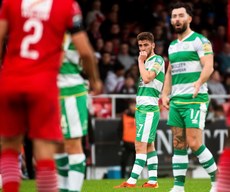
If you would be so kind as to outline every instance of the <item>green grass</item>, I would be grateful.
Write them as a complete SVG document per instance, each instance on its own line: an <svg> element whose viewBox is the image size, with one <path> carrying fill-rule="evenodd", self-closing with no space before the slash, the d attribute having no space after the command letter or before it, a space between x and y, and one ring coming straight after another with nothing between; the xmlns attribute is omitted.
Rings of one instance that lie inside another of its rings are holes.
<svg viewBox="0 0 230 192"><path fill-rule="evenodd" d="M159 184L159 188L154 190L152 189L141 188L131 189L127 188L119 189L114 189L113 187L120 184L120 183L124 181L125 180L118 180L114 179L114 180L109 179L99 180L85 180L82 192L148 192L152 191L159 192L168 192L172 186L173 184L173 179L171 178L161 178L159 179L158 180ZM185 191L188 192L208 192L210 189L210 180L208 179L188 179L186 180ZM20 192L36 192L35 188L35 184L34 180L24 180L22 183ZM140 186L147 180L139 180L137 184L139 186Z"/></svg>

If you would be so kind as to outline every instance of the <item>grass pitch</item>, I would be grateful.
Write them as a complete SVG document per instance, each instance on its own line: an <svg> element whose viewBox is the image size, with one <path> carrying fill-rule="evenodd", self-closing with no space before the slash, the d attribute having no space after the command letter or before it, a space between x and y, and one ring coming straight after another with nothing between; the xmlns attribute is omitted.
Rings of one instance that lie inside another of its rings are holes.
<svg viewBox="0 0 230 192"><path fill-rule="evenodd" d="M128 188L114 189L113 187L123 182L125 180L119 180L115 179L111 180L112 179L96 180L85 180L84 183L83 188L81 192L148 192L152 191L157 192L168 192L171 188L173 185L173 179L171 178L162 178L158 179L159 184L159 188L157 189L137 188ZM210 180L208 179L188 179L186 180L185 191L188 192L209 192L210 188ZM22 180L21 188L20 192L36 192L34 180L24 180L23 182ZM146 180L138 180L137 186L141 186Z"/></svg>

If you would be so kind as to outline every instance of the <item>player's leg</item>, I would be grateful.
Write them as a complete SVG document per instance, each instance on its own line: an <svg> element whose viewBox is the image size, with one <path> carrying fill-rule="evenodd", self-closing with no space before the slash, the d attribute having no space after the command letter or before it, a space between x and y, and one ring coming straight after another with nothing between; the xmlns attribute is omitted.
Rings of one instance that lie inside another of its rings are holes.
<svg viewBox="0 0 230 192"><path fill-rule="evenodd" d="M209 175L211 180L212 186L215 188L217 167L214 159L213 156L207 147L203 144L202 139L202 130L200 129L192 128L188 128L186 129L187 137L187 141L189 146L197 157L199 161L202 166L206 171Z"/></svg>
<svg viewBox="0 0 230 192"><path fill-rule="evenodd" d="M68 187L69 191L74 192L80 192L83 185L85 172L85 159L86 161L85 155L83 151L81 138L76 138L74 139L69 139L65 140L65 143L66 151L68 154L69 167L68 178ZM77 180L78 182L75 181Z"/></svg>
<svg viewBox="0 0 230 192"><path fill-rule="evenodd" d="M55 156L54 156L56 163L57 172L58 176L58 184L59 192L68 192L68 180L69 164L68 155L65 151L64 143L59 143L57 149Z"/></svg>
<svg viewBox="0 0 230 192"><path fill-rule="evenodd" d="M154 141L153 143L149 143L147 146L147 160L148 174L149 178L148 180L144 185L143 183L143 187L158 188L157 176L158 164L158 160L157 153L154 146Z"/></svg>
<svg viewBox="0 0 230 192"><path fill-rule="evenodd" d="M159 123L160 115L160 113L158 112L154 112L153 120L149 137L147 148L147 163L149 180L144 184L142 185L143 187L158 188L157 177L158 164L158 160L157 153L155 149L155 145L154 143L156 135L158 123Z"/></svg>
<svg viewBox="0 0 230 192"><path fill-rule="evenodd" d="M6 94L2 91L0 95L0 125L1 147L1 170L3 186L3 191L6 192L13 192L11 191L18 192L19 190L21 177L20 179L20 173L18 164L18 160L20 149L21 151L21 146L25 129L25 107L23 103L23 98L14 93L13 95L6 93Z"/></svg>
<svg viewBox="0 0 230 192"><path fill-rule="evenodd" d="M226 142L225 147L222 153L219 158L218 167L219 170L217 176L217 191L220 192L225 192L229 191L230 187L230 167L230 109L229 107L229 112L226 117L226 121L228 128L228 136Z"/></svg>
<svg viewBox="0 0 230 192"><path fill-rule="evenodd" d="M183 192L184 190L185 181L187 169L188 169L188 165L189 159L188 161L187 145L185 137L185 128L173 127L170 129L172 130L173 140L173 146L174 150L173 153L172 162L174 181L174 186L171 192Z"/></svg>
<svg viewBox="0 0 230 192"><path fill-rule="evenodd" d="M6 138L2 137L2 142L1 161L1 170L3 186L3 191L6 192L13 192L11 191L18 192L19 190L21 177L19 168L18 161L19 153L21 148L20 147L22 143L23 137L21 134L20 136L12 137L9 138L9 137Z"/></svg>
<svg viewBox="0 0 230 192"><path fill-rule="evenodd" d="M65 142L65 151L68 155L68 191L81 191L84 179L85 171L85 155L83 151L82 142L82 136L87 135L88 119L87 101L87 97L88 96L84 95L79 97L67 97L61 101L62 111L62 128L65 139L64 144ZM74 182L77 180L79 182Z"/></svg>
<svg viewBox="0 0 230 192"><path fill-rule="evenodd" d="M0 138L0 189L2 189L2 182L1 169L1 136Z"/></svg>
<svg viewBox="0 0 230 192"><path fill-rule="evenodd" d="M137 180L141 173L146 163L147 157L147 143L152 141L149 141L150 137L150 135L153 124L154 113L143 113L138 111L137 110L135 114L136 124L136 135L135 148L136 152L135 161L132 169L131 174L128 180L120 185L115 187L115 188L126 187L135 187L136 185Z"/></svg>
<svg viewBox="0 0 230 192"><path fill-rule="evenodd" d="M54 85L53 86L49 86L35 87L37 88L36 92L32 92L27 96L28 102L28 107L29 121L28 123L30 128L29 131L29 138L31 138L33 142L33 151L36 162L36 168L35 166L36 174L36 178L37 190L40 192L58 192L56 167L54 159L54 155L56 151L57 142L61 142L63 138L60 125L60 113L58 97L58 90L56 86L56 81L53 81Z"/></svg>
<svg viewBox="0 0 230 192"><path fill-rule="evenodd" d="M54 159L53 161L54 154L56 150L56 144L53 142L46 140L39 139L35 139L34 138L33 143L34 156L36 160L36 178L37 190L40 192L57 192L57 186L56 167Z"/></svg>
<svg viewBox="0 0 230 192"><path fill-rule="evenodd" d="M188 162L187 145L186 141L184 124L184 120L181 116L179 109L175 106L171 106L169 112L169 119L167 123L167 124L171 126L172 133L173 137L173 153L172 162L174 181L174 185L172 189L171 188L171 192L183 192L185 183L186 174L188 166Z"/></svg>
<svg viewBox="0 0 230 192"><path fill-rule="evenodd" d="M211 191L214 190L216 183L216 177L217 167L215 162L213 156L209 150L203 143L202 131L204 128L205 124L205 120L207 109L207 104L203 103L202 104L190 106L190 107L186 112L186 116L185 120L186 124L186 136L187 142L189 146L197 157L200 163L209 175L211 179L212 187Z"/></svg>
<svg viewBox="0 0 230 192"><path fill-rule="evenodd" d="M136 154L134 164L132 169L131 174L127 182L129 184L135 185L137 181L137 180L141 173L146 163L147 155L146 156L147 150L147 143L136 141L135 144Z"/></svg>
<svg viewBox="0 0 230 192"><path fill-rule="evenodd" d="M230 188L230 168L229 170L230 164L230 147L228 146L226 146L226 147L223 151L219 159L218 166L219 172L218 170L217 179L217 191L220 192L228 192Z"/></svg>

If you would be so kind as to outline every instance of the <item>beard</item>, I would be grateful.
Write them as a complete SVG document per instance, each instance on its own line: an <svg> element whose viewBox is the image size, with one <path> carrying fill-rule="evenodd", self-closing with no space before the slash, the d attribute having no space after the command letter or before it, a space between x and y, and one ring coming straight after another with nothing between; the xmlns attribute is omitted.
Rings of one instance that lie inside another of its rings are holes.
<svg viewBox="0 0 230 192"><path fill-rule="evenodd" d="M174 30L177 34L181 34L185 32L187 29L187 25L188 24L184 23L181 28L177 28L175 23L175 25L173 25Z"/></svg>

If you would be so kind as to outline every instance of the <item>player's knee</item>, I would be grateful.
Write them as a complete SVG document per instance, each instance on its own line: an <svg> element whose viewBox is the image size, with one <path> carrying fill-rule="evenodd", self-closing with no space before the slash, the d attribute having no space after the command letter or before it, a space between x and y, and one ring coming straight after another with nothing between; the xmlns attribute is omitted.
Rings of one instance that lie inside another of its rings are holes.
<svg viewBox="0 0 230 192"><path fill-rule="evenodd" d="M194 138L187 138L187 142L189 147L190 147L192 151L194 151L198 150L201 145L202 145L201 141L198 140L200 139Z"/></svg>
<svg viewBox="0 0 230 192"><path fill-rule="evenodd" d="M179 150L186 149L187 148L187 144L186 141L183 140L173 139L173 145L174 149L181 149Z"/></svg>
<svg viewBox="0 0 230 192"><path fill-rule="evenodd" d="M136 153L146 153L147 151L147 144L143 142L135 142L135 147Z"/></svg>

